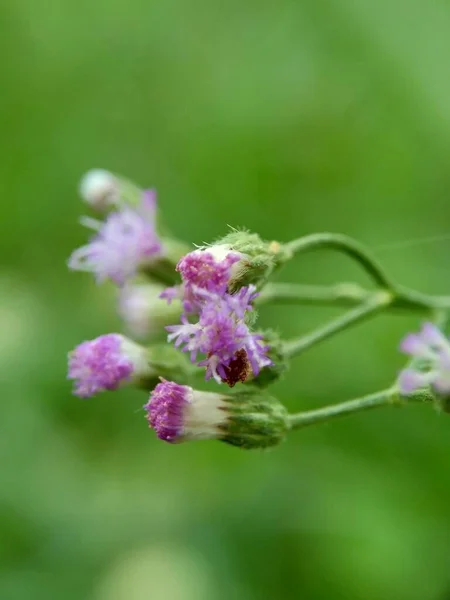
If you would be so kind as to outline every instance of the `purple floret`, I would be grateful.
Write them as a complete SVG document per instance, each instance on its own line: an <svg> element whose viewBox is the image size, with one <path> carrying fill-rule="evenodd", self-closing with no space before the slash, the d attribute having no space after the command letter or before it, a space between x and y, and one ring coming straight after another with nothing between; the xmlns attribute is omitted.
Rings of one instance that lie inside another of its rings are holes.
<svg viewBox="0 0 450 600"><path fill-rule="evenodd" d="M213 378L220 383L228 377L227 369L235 359L238 352L244 355L251 365L253 375L257 376L262 368L273 364L267 355L269 348L261 343L262 336L252 333L244 320L245 312L251 309L250 302L257 296L255 286L241 289L240 293L232 295L225 293L222 297L214 294L201 295L204 299L199 318L198 323L190 323L186 315L182 316L182 324L166 327L170 334L168 340L175 340L175 346L183 346L182 350L190 353L192 362L196 362L198 353L207 356L197 364L206 367L206 379Z"/></svg>
<svg viewBox="0 0 450 600"><path fill-rule="evenodd" d="M174 442L183 434L184 416L185 406L191 402L192 389L190 387L177 384L173 382L163 380L162 382L157 385L150 395L150 401L143 407L147 412L147 417L150 427L154 429L158 437L165 441Z"/></svg>
<svg viewBox="0 0 450 600"><path fill-rule="evenodd" d="M217 260L212 253L205 250L196 250L181 258L177 266L177 271L179 271L185 286L192 286L210 291L220 295L226 292L228 283L230 279L233 265L241 260L241 255L231 251L221 260Z"/></svg>
<svg viewBox="0 0 450 600"><path fill-rule="evenodd" d="M118 334L108 334L80 344L69 354L68 378L74 380L74 394L82 398L87 398L106 390L116 390L123 381L129 380L134 370L133 363L122 351L122 337Z"/></svg>

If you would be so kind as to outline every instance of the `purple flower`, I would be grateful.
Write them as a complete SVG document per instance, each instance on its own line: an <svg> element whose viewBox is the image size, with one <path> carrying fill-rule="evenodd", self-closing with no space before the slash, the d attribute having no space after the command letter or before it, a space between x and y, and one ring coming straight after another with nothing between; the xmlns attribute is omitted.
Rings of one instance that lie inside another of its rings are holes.
<svg viewBox="0 0 450 600"><path fill-rule="evenodd" d="M181 258L177 266L177 271L179 271L182 278L185 290L185 300L187 295L192 295L194 289L204 289L220 295L224 294L227 290L230 281L240 269L245 256L240 253L232 251L228 245L222 244L198 249Z"/></svg>
<svg viewBox="0 0 450 600"><path fill-rule="evenodd" d="M196 439L210 439L219 437L221 433L219 428L226 419L223 410L224 402L219 394L195 391L190 387L168 381L162 380L151 393L149 401L144 407L147 412L147 417L150 427L154 429L158 437L165 441L173 443Z"/></svg>
<svg viewBox="0 0 450 600"><path fill-rule="evenodd" d="M218 244L204 248L200 248L182 257L178 263L176 269L182 277L182 285L168 288L161 295L169 305L174 298L182 298L185 313L199 313L204 302L204 292L221 296L227 293L230 283L243 272L247 256L241 253L232 251L228 244Z"/></svg>
<svg viewBox="0 0 450 600"><path fill-rule="evenodd" d="M199 296L203 303L201 307L198 323L191 323L186 315L182 315L182 324L166 327L169 332L168 341L175 340L175 346L183 346L182 350L190 353L192 362L196 362L198 353L204 354L205 358L197 364L206 367L206 379L214 378L218 382L226 381L232 387L238 380L245 381L252 370L254 376L258 375L261 369L272 364L267 355L269 348L261 342L262 336L252 333L244 319L246 312L252 308L250 303L257 295L255 286L248 286L235 295L225 293L221 296L204 291L200 291Z"/></svg>
<svg viewBox="0 0 450 600"><path fill-rule="evenodd" d="M141 203L136 209L125 205L120 211L110 213L106 218L105 222L99 222L93 219L85 219L83 224L96 230L96 234L90 243L74 251L69 259L68 266L72 269L93 272L98 282L110 279L119 285L123 285L126 281L135 275L140 268L151 263L162 254L162 244L155 231L156 198L153 190L144 191Z"/></svg>
<svg viewBox="0 0 450 600"><path fill-rule="evenodd" d="M420 361L419 367L408 367L401 371L398 381L399 388L402 393L407 395L420 388L431 386L439 394L445 395L450 393L450 342L440 330L433 323L425 323L419 333L407 335L403 340L400 347L401 351Z"/></svg>
<svg viewBox="0 0 450 600"><path fill-rule="evenodd" d="M87 398L105 390L114 390L123 384L142 376L150 369L146 359L146 350L120 334L107 334L90 341L86 341L77 346L69 355L68 370L68 378L74 380L74 394L82 398Z"/></svg>

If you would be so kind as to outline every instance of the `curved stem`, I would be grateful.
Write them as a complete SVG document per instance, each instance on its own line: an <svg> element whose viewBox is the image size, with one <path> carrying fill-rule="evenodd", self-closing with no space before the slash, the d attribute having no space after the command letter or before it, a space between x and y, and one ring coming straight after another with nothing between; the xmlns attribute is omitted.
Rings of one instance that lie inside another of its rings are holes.
<svg viewBox="0 0 450 600"><path fill-rule="evenodd" d="M370 294L372 295L358 306L350 310L343 315L308 334L284 343L284 352L287 357L291 357L297 355L318 343L345 329L351 325L355 324L382 310L392 303L393 298L392 294L386 291L381 291Z"/></svg>
<svg viewBox="0 0 450 600"><path fill-rule="evenodd" d="M356 284L350 283L345 283L328 286L324 285L314 285L290 283L268 283L260 293L255 302L257 304L263 304L271 302L282 302L288 304L334 305L353 306L357 305L371 296L373 292L368 291Z"/></svg>
<svg viewBox="0 0 450 600"><path fill-rule="evenodd" d="M314 410L306 411L289 415L289 421L292 429L296 429L355 413L364 411L383 406L408 404L414 402L429 402L435 399L428 390L420 390L404 398L400 398L395 387L394 387L362 397Z"/></svg>
<svg viewBox="0 0 450 600"><path fill-rule="evenodd" d="M325 232L323 233L312 234L299 238L288 243L284 247L288 254L292 254L309 251L322 248L331 248L343 252L360 263L365 270L378 286L392 290L396 290L396 284L386 273L378 261L365 247L355 240L345 235L341 234Z"/></svg>
<svg viewBox="0 0 450 600"><path fill-rule="evenodd" d="M352 306L357 305L371 297L373 293L354 283L343 283L332 285L315 285L279 282L281 283L268 283L262 290L256 300L256 304L265 304L271 302L277 302L287 304L333 305ZM411 290L402 286L398 286L396 293L389 308L425 312L450 309L450 296L434 296Z"/></svg>
<svg viewBox="0 0 450 600"><path fill-rule="evenodd" d="M416 291L403 286L397 286L396 291L396 297L394 303L395 307L401 308L438 311L450 309L450 296L435 296Z"/></svg>

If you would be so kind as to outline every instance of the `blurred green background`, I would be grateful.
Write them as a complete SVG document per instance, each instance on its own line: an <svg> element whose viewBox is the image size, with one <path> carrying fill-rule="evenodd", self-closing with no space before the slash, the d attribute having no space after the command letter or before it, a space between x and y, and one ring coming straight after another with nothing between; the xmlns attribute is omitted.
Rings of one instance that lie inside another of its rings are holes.
<svg viewBox="0 0 450 600"><path fill-rule="evenodd" d="M450 150L450 13L447 2L422 0L290 0L275 1L89 0L3 0L0 9L1 234L0 239L0 370L3 412L0 421L0 598L7 600L142 600L161 596L172 600L273 599L447 600L450 596L450 522L449 419L424 406L374 412L293 433L281 447L269 452L244 452L216 442L172 446L159 442L148 429L140 409L146 398L137 391L106 395L84 402L72 397L66 377L66 352L81 341L119 328L111 287L96 287L91 277L66 270L65 259L87 236L76 220L85 210L77 195L78 180L89 167L108 168L158 190L161 209L175 233L191 242L209 241L226 232L227 225L246 226L267 238L285 241L316 230L340 230L369 244L399 281L429 292L449 293L449 240L396 246L396 242L449 233ZM356 328L298 358L276 393L292 410L315 407L370 392L389 384L403 362L396 349L401 335L418 324L415 317L387 316ZM366 281L347 259L321 254L297 259L278 276L281 280L309 282ZM276 306L263 309L260 320L290 335L303 333L337 313L333 309Z"/></svg>

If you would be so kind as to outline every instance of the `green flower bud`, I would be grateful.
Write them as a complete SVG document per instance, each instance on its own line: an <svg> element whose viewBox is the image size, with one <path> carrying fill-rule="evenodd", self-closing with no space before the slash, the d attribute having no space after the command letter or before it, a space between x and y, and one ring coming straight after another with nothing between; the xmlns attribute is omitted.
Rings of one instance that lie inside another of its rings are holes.
<svg viewBox="0 0 450 600"><path fill-rule="evenodd" d="M221 427L223 434L221 438L226 443L246 449L265 448L277 445L284 439L289 428L287 410L278 400L271 396L262 394L244 392L229 397L226 404L227 420Z"/></svg>
<svg viewBox="0 0 450 600"><path fill-rule="evenodd" d="M263 241L258 234L235 230L228 234L206 249L212 252L215 247L226 248L228 252L240 254L242 259L233 267L232 276L229 283L229 291L232 293L244 286L253 284L260 288L265 284L273 272L290 258L290 254L287 253L282 245L275 241L269 242Z"/></svg>

